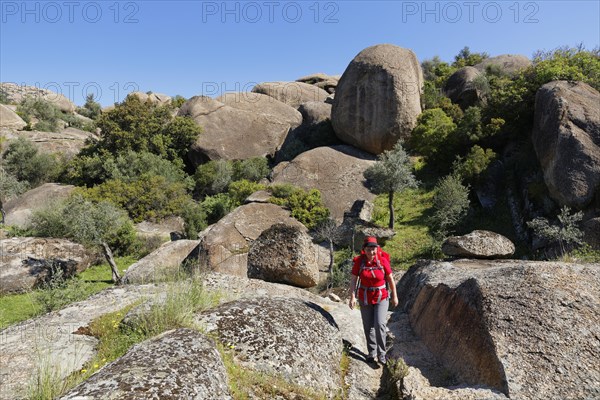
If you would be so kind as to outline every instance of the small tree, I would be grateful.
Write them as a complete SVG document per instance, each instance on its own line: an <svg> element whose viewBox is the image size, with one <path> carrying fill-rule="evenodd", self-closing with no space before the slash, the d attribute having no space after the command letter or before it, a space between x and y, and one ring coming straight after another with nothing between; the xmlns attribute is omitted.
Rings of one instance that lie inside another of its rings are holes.
<svg viewBox="0 0 600 400"><path fill-rule="evenodd" d="M96 246L101 247L111 268L114 283L119 283L121 279L113 259L110 247L117 250L122 254L128 253L135 243L136 236L134 227L126 212L107 202L94 203L86 200L81 195L75 195L66 200L47 205L49 207L34 212L31 218L31 229L34 236L47 237L64 237L87 246Z"/></svg>
<svg viewBox="0 0 600 400"><path fill-rule="evenodd" d="M319 240L324 240L328 241L330 258L328 272L332 274L334 263L334 241L338 240L339 234L339 227L335 220L330 217L328 217L321 222L315 229L315 237Z"/></svg>
<svg viewBox="0 0 600 400"><path fill-rule="evenodd" d="M392 150L385 151L379 155L376 163L364 171L364 176L367 181L371 191L376 194L388 193L388 203L390 215L389 222L389 228L393 229L395 219L393 201L395 192L400 192L409 188L415 188L419 185L412 172L412 166L409 158L403 147L401 142L398 142Z"/></svg>
<svg viewBox="0 0 600 400"><path fill-rule="evenodd" d="M558 220L558 224L550 224L546 218L540 217L536 218L531 221L527 222L527 226L532 229L537 236L550 243L558 243L562 256L572 247L583 244L583 234L577 224L583 219L583 213L580 211L571 215L571 210L565 205L561 210L560 214L557 216Z"/></svg>
<svg viewBox="0 0 600 400"><path fill-rule="evenodd" d="M463 219L466 215L469 207L469 189L462 184L458 175L451 174L441 179L437 184L435 188L435 193L433 201L434 205L433 225L438 237L444 237L456 227Z"/></svg>

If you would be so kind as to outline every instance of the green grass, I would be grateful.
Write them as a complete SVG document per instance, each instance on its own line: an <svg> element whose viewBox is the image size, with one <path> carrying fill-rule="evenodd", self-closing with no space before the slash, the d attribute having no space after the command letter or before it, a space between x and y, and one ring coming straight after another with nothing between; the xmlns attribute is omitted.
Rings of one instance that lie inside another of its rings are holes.
<svg viewBox="0 0 600 400"><path fill-rule="evenodd" d="M394 237L386 242L384 250L390 253L393 269L408 269L416 259L430 256L430 250L433 239L429 230L427 221L430 215L433 197L433 191L422 188L406 190L400 193L396 193L394 197L395 221L394 229L397 233ZM387 226L389 218L388 202L387 195L379 195L375 200L375 208L373 214L373 222L381 226Z"/></svg>
<svg viewBox="0 0 600 400"><path fill-rule="evenodd" d="M0 296L0 330L11 325L37 316L49 311L63 307L70 303L82 300L113 285L111 282L112 276L109 265L104 263L84 270L78 277L68 281L64 284L50 289L38 289L28 293ZM136 260L131 257L115 258L120 273L122 273Z"/></svg>
<svg viewBox="0 0 600 400"><path fill-rule="evenodd" d="M184 327L199 329L193 322L193 315L202 310L215 306L222 297L220 293L205 290L200 279L188 280L170 283L166 290L167 296L165 302L154 301L154 304L144 316L136 319L131 325L123 326L121 322L130 310L142 303L142 301L129 305L120 310L105 314L93 320L88 326L89 334L95 337L99 340L94 358L81 369L65 379L60 379L57 370L58 366L41 361L37 368L36 374L29 387L29 399L49 399L58 397L86 379L106 364L120 358L134 345L169 330Z"/></svg>

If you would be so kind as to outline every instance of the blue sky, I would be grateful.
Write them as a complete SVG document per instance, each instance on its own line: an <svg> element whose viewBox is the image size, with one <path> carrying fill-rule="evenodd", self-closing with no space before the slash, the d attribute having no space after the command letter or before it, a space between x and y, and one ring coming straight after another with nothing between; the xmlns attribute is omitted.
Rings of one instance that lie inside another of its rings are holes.
<svg viewBox="0 0 600 400"><path fill-rule="evenodd" d="M355 55L365 48L379 43L389 43L414 50L420 62L436 55L449 62L466 45L473 51L484 51L491 55L522 54L531 57L536 50L550 50L563 45L573 46L582 43L589 49L598 47L600 39L600 1L314 1L104 1L0 1L0 81L41 87L60 92L81 106L87 93L94 93L101 104L108 105L121 100L132 90L151 91L187 97L202 94L212 96L229 91L249 91L255 83L266 81L289 81L313 73L341 74Z"/></svg>

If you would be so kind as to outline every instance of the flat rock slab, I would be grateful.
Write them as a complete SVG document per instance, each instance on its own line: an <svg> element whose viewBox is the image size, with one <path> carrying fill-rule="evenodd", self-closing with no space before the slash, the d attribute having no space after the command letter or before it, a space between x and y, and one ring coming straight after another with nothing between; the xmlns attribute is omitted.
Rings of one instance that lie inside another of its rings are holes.
<svg viewBox="0 0 600 400"><path fill-rule="evenodd" d="M74 388L61 398L65 400L128 399L232 399L229 391L226 370L213 340L194 330L188 329L177 329L163 334L134 346L125 355L114 362L107 365L83 383Z"/></svg>
<svg viewBox="0 0 600 400"><path fill-rule="evenodd" d="M59 377L66 377L79 370L94 357L98 340L93 337L74 333L78 328L88 326L91 321L102 315L116 311L145 297L150 296L161 289L157 286L148 286L131 286L111 288L103 291L83 301L71 305L63 309L8 327L0 332L0 400L11 400L25 398L28 385L35 377L41 365L53 366Z"/></svg>

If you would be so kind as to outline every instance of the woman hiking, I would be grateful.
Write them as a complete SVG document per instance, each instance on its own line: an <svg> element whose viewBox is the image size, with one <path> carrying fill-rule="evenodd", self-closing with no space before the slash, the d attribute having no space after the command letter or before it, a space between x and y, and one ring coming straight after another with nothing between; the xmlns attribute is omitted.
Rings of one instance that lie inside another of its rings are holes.
<svg viewBox="0 0 600 400"><path fill-rule="evenodd" d="M354 258L351 281L349 290L350 294L349 307L354 310L358 296L364 332L366 338L368 351L366 362L373 363L376 359L385 366L386 360L386 316L390 302L392 307L396 307L398 303L396 288L391 269L389 255L380 248L375 237L366 237L364 241L360 255ZM360 280L357 294L355 293L358 280Z"/></svg>

